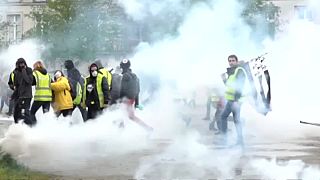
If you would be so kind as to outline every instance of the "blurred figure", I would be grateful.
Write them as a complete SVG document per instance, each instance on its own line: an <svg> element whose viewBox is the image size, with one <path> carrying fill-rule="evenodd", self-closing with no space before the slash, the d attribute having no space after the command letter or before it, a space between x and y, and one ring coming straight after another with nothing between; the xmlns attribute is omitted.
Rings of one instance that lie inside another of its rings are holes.
<svg viewBox="0 0 320 180"><path fill-rule="evenodd" d="M84 79L81 75L78 69L76 69L72 60L67 60L64 62L64 66L67 70L67 75L69 83L70 82L72 94L73 104L74 104L73 111L76 107L80 110L84 123L87 119L87 111L81 106L82 94L83 94L82 92L84 88Z"/></svg>
<svg viewBox="0 0 320 180"><path fill-rule="evenodd" d="M117 66L113 74L112 75L111 92L110 90L111 100L110 105L116 104L119 101L120 97L121 83L122 77L121 70L120 66Z"/></svg>
<svg viewBox="0 0 320 180"><path fill-rule="evenodd" d="M64 117L73 115L72 114L73 108L73 103L70 91L71 89L67 78L63 75L62 71L58 70L54 73L54 81L55 82L51 83L51 87L54 93L53 107L55 111L57 117L58 117L62 114Z"/></svg>
<svg viewBox="0 0 320 180"><path fill-rule="evenodd" d="M9 76L6 76L6 79L8 79L8 83L9 87L7 90L7 96L9 104L9 109L7 113L5 114L10 117L11 116L13 115L14 107L15 100L12 97L14 90L14 84L13 86L14 78L14 71L12 71Z"/></svg>
<svg viewBox="0 0 320 180"><path fill-rule="evenodd" d="M44 114L45 113L49 112L50 108L50 104L52 100L52 95L51 84L52 80L45 67L42 61L38 61L34 63L33 68L34 68L33 73L33 85L35 85L35 89L34 100L30 110L32 123L36 125L37 120L35 115L41 106Z"/></svg>
<svg viewBox="0 0 320 180"><path fill-rule="evenodd" d="M209 130L220 131L221 129L221 123L220 119L222 111L224 107L224 100L225 102L223 95L219 89L215 88L212 89L212 93L210 96L210 107L211 105L214 109L215 107L215 113L211 122L209 126Z"/></svg>
<svg viewBox="0 0 320 180"><path fill-rule="evenodd" d="M29 110L32 97L32 87L33 77L32 70L31 68L27 66L26 62L23 58L19 58L16 62L16 67L12 74L13 78L9 78L9 83L8 81L9 86L13 88L15 90L14 91L11 97L14 101L14 123L18 123L19 120L23 119L25 124L26 123L31 127L32 123Z"/></svg>
<svg viewBox="0 0 320 180"><path fill-rule="evenodd" d="M246 80L246 70L242 67L239 64L238 59L236 55L230 55L228 58L228 63L229 61L230 68L227 69L228 77L226 81L226 89L225 94L226 104L222 112L221 117L221 132L226 138L227 132L227 119L231 112L233 113L233 117L236 128L237 134L237 144L239 145L243 145L242 126L241 120L240 118L241 104L243 97L243 91L245 86Z"/></svg>
<svg viewBox="0 0 320 180"><path fill-rule="evenodd" d="M6 83L5 83L3 78L1 74L0 79L0 89L1 87L0 96L1 100L0 105L0 112L1 114L4 106L4 104L8 105L7 96L7 88L8 90Z"/></svg>
<svg viewBox="0 0 320 180"><path fill-rule="evenodd" d="M87 107L88 109L87 119L95 119L98 115L102 114L103 109L108 105L110 98L109 89L107 81L107 77L103 76L101 72L99 72L98 66L94 63L90 65L89 70L89 74L90 74L85 80L84 86L83 97L82 101L83 107Z"/></svg>
<svg viewBox="0 0 320 180"><path fill-rule="evenodd" d="M140 88L138 77L134 74L130 68L131 64L130 60L126 59L123 59L120 64L120 66L122 69L122 76L120 95L121 100L122 98L122 103L126 104L126 109L130 119L134 121L143 127L148 131L152 131L154 129L153 128L144 123L141 119L136 116L135 115L134 110L135 106L139 105L137 100L139 100L139 96Z"/></svg>

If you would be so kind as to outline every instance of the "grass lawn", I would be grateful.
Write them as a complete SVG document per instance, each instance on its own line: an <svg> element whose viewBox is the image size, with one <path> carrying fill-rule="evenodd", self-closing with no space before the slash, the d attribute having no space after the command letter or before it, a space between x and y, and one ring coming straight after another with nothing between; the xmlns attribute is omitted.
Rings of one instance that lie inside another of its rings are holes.
<svg viewBox="0 0 320 180"><path fill-rule="evenodd" d="M54 177L52 176L47 175L35 172L32 172L30 171L26 168L22 166L17 164L17 163L10 155L6 154L0 154L0 179L17 180L41 180L54 179Z"/></svg>

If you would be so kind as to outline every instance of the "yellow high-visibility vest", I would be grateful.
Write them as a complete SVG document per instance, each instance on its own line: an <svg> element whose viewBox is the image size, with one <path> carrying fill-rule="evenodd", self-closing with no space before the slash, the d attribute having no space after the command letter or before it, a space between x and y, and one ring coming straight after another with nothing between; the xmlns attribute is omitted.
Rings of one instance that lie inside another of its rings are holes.
<svg viewBox="0 0 320 180"><path fill-rule="evenodd" d="M109 89L110 91L112 80L112 74L105 68L100 69L99 70L102 74L102 75L106 77L107 79Z"/></svg>
<svg viewBox="0 0 320 180"><path fill-rule="evenodd" d="M241 70L242 71L245 73L245 79L247 76L245 69L241 67L237 67L235 70L235 72L231 75L229 77L226 82L226 86L225 97L226 100L233 101L235 100L236 89L235 84L238 72ZM243 97L242 96L239 100L241 101Z"/></svg>
<svg viewBox="0 0 320 180"><path fill-rule="evenodd" d="M33 73L34 77L35 77L36 81L34 100L37 101L52 101L52 96L51 83L51 79L49 74L44 75L38 71L36 69Z"/></svg>
<svg viewBox="0 0 320 180"><path fill-rule="evenodd" d="M104 76L103 75L98 73L96 81L96 87L95 87L97 90L99 100L99 104L100 108L103 108L104 106L104 96L102 88L102 81ZM87 79L90 77L86 77L88 78L85 78L84 88L85 88L83 91L82 106L85 107L86 107L86 103L85 105L86 99L87 83Z"/></svg>

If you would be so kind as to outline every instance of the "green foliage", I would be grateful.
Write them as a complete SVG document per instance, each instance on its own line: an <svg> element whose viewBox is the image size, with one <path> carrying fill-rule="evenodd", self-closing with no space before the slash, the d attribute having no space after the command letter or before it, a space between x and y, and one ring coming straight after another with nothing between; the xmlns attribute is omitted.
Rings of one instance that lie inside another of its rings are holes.
<svg viewBox="0 0 320 180"><path fill-rule="evenodd" d="M125 14L111 2L112 0L107 1L103 0L69 1L71 0L49 0L47 6L34 7L29 16L37 22L36 26L28 33L28 37L35 37L40 39L50 47L45 56L50 59L61 58L77 58L86 60L95 58L100 51L112 53L119 50L118 46L122 40L123 35L121 30L123 25L117 20Z"/></svg>
<svg viewBox="0 0 320 180"><path fill-rule="evenodd" d="M277 29L279 25L279 18L280 8L274 5L272 2L263 0L238 0L244 5L244 9L242 13L242 16L247 24L251 27L254 33L258 36L263 37L262 35L266 34L272 37L274 36Z"/></svg>
<svg viewBox="0 0 320 180"><path fill-rule="evenodd" d="M0 22L0 50L3 48L7 47L7 45L5 39L5 34L7 33L8 27L8 23L6 22Z"/></svg>
<svg viewBox="0 0 320 180"><path fill-rule="evenodd" d="M28 179L42 180L51 179L52 177L45 175L39 173L31 172L26 168L25 167L18 164L10 155L6 154L1 154L0 159L0 179Z"/></svg>
<svg viewBox="0 0 320 180"><path fill-rule="evenodd" d="M99 54L113 54L128 53L138 42L143 41L150 42L161 39L166 35L175 35L187 12L195 4L201 2L208 3L210 0L191 0L183 1L184 5L178 10L174 7L168 7L165 14L155 16L151 15L147 17L141 22L135 22L125 15L123 8L118 5L116 1L112 0L49 0L46 6L35 6L29 16L36 21L36 25L33 29L29 31L26 37L34 37L39 39L46 44L47 49L43 57L48 60L60 58L64 59L71 58L76 58L82 60L92 60ZM280 9L270 2L262 0L237 0L244 5L242 16L244 20L252 29L252 36L256 39L263 38L267 35L273 36L279 24L278 18Z"/></svg>

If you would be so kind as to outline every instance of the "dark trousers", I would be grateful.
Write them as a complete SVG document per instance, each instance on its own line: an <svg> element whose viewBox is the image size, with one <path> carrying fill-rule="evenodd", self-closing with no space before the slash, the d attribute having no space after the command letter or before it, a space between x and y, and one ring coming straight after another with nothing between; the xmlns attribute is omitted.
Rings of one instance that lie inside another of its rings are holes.
<svg viewBox="0 0 320 180"><path fill-rule="evenodd" d="M235 103L234 101L228 101L221 115L221 129L222 133L226 133L227 131L228 124L227 119L231 112L233 113L233 118L237 132L238 138L238 142L243 142L242 131L242 124L240 120L240 116L241 104L238 102Z"/></svg>
<svg viewBox="0 0 320 180"><path fill-rule="evenodd" d="M40 109L41 106L44 114L45 113L49 112L50 108L50 101L34 101L31 107L30 114L31 119L33 124L36 124L37 121L35 116L36 112Z"/></svg>
<svg viewBox="0 0 320 180"><path fill-rule="evenodd" d="M57 117L59 117L62 113L63 117L71 116L73 111L73 109L64 109L66 110L62 110L58 111L55 113Z"/></svg>
<svg viewBox="0 0 320 180"><path fill-rule="evenodd" d="M31 102L31 98L20 98L16 100L15 99L14 110L14 122L17 123L18 123L19 120L23 119L25 124L28 124L30 127L32 124L32 122L30 116L30 110L29 112Z"/></svg>
<svg viewBox="0 0 320 180"><path fill-rule="evenodd" d="M94 119L99 115L102 114L103 109L95 106L90 106L88 107L87 120Z"/></svg>
<svg viewBox="0 0 320 180"><path fill-rule="evenodd" d="M73 110L72 110L73 112L75 108L78 107L80 111L84 122L87 120L87 112L85 108L84 108L80 105L74 105Z"/></svg>

